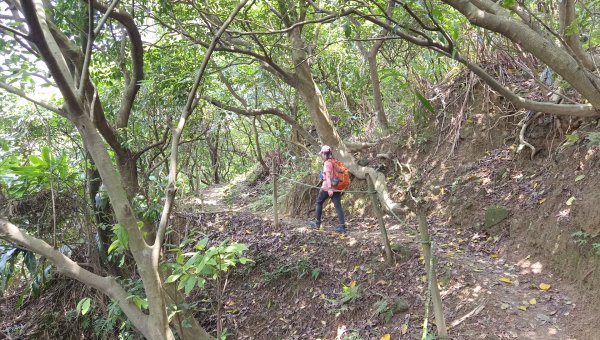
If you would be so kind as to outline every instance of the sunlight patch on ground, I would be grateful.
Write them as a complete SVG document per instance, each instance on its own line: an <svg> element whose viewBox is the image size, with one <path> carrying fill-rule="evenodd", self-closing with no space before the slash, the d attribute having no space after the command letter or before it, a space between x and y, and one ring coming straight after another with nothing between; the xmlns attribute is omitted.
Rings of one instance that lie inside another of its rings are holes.
<svg viewBox="0 0 600 340"><path fill-rule="evenodd" d="M343 339L342 337L346 331L346 326L344 325L342 325L338 327L337 332L336 340L339 340Z"/></svg>
<svg viewBox="0 0 600 340"><path fill-rule="evenodd" d="M543 264L538 261L539 262L532 263L530 259L529 260L530 256L529 254L528 256L518 262L517 264L521 269L520 274L531 274L529 273L539 274L542 272L543 268Z"/></svg>

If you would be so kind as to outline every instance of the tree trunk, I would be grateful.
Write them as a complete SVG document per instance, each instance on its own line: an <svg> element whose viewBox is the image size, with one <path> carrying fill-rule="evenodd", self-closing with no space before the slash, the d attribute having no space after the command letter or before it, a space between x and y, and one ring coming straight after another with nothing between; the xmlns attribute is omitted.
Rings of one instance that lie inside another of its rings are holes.
<svg viewBox="0 0 600 340"><path fill-rule="evenodd" d="M128 149L124 149L123 154L116 154L117 163L124 187L127 194L130 199L134 197L139 191L138 173L137 162L137 157L135 157L133 152Z"/></svg>
<svg viewBox="0 0 600 340"><path fill-rule="evenodd" d="M256 117L253 117L252 122L252 127L254 138L255 147L257 159L261 165L263 169L263 173L268 173L269 169L264 160L262 154L260 144L258 131L256 125Z"/></svg>
<svg viewBox="0 0 600 340"><path fill-rule="evenodd" d="M384 108L383 100L380 86L380 82L378 70L377 65L377 52L380 48L374 49L368 54L367 60L369 67L369 73L373 88L373 102L374 108L381 134L386 135L389 133L389 125L387 117Z"/></svg>
<svg viewBox="0 0 600 340"><path fill-rule="evenodd" d="M104 206L100 205L98 201L100 198L100 189L102 182L99 172L95 169L88 168L88 191L89 199L93 208L94 215L98 237L97 242L97 246L100 264L106 268L115 275L118 273L118 269L112 264L108 262L108 256L107 251L111 241L112 234L108 226L114 224L109 202Z"/></svg>

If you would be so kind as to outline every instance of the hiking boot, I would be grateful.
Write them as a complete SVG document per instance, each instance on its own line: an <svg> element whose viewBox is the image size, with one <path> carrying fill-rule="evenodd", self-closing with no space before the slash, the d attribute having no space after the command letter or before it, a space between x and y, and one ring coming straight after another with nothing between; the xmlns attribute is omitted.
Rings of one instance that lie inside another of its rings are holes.
<svg viewBox="0 0 600 340"><path fill-rule="evenodd" d="M338 233L342 234L346 234L347 230L346 231L346 227L345 225L341 225L339 226L334 230Z"/></svg>
<svg viewBox="0 0 600 340"><path fill-rule="evenodd" d="M310 221L309 224L310 228L313 229L319 229L320 227L320 222L314 221Z"/></svg>

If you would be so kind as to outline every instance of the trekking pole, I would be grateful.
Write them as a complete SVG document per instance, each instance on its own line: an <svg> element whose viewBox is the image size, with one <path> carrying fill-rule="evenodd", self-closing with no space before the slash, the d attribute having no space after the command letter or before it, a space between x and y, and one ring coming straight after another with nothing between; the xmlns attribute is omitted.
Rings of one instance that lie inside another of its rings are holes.
<svg viewBox="0 0 600 340"><path fill-rule="evenodd" d="M277 198L278 200L277 187L277 181L276 164L275 160L273 160L271 173L273 180L273 204L274 222L274 226L276 229L279 228L278 211L278 205Z"/></svg>

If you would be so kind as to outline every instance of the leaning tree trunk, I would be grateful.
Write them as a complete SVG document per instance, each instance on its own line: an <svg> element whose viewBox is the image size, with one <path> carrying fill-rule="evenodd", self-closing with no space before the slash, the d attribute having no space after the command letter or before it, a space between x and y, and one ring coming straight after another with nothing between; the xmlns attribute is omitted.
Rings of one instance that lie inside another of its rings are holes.
<svg viewBox="0 0 600 340"><path fill-rule="evenodd" d="M373 180L375 188L383 204L386 209L395 211L400 209L400 205L392 201L386 187L385 176L381 173L374 170L373 168L360 166L356 163L350 152L343 142L332 121L322 94L319 89L312 75L310 63L310 59L306 51L306 47L299 27L295 27L289 31L288 36L292 46L292 58L295 65L297 65L295 75L295 87L302 97L313 122L323 143L329 145L333 148L336 155L348 168L350 172L360 179L365 179L368 173Z"/></svg>

